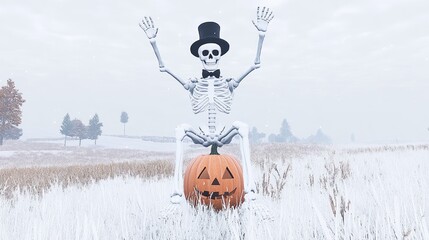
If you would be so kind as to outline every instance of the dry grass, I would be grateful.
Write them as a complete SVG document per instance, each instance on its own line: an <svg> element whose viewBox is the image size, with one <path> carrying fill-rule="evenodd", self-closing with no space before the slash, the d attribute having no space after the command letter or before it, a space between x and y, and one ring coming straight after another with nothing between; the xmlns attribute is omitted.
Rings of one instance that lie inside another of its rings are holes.
<svg viewBox="0 0 429 240"><path fill-rule="evenodd" d="M284 166L280 166L276 163L270 163L266 162L263 166L262 171L263 172L261 180L257 182L257 193L261 194L265 196L268 196L275 200L279 200L281 196L287 181L287 177L292 169L292 165L289 163L285 169Z"/></svg>
<svg viewBox="0 0 429 240"><path fill-rule="evenodd" d="M252 151L252 157L254 162L261 164L268 161L271 162L275 161L279 161L283 164L294 159L300 159L309 155L316 154L320 154L328 149L328 147L320 145L291 144L283 143L277 144L269 144L255 145L251 147Z"/></svg>
<svg viewBox="0 0 429 240"><path fill-rule="evenodd" d="M257 193L271 198L278 201L281 197L286 186L288 177L291 173L292 169L292 160L299 160L312 155L319 155L328 150L327 146L296 144L288 144L284 143L282 144L265 144L256 146L252 146L252 159L260 169L262 173L259 179L256 179L256 189ZM315 180L310 179L310 182Z"/></svg>
<svg viewBox="0 0 429 240"><path fill-rule="evenodd" d="M246 230L246 237L258 233L269 239L264 229L268 229L274 239L298 238L303 239L429 239L426 220L428 196L428 184L426 176L429 145L400 145L365 147L352 146L347 148L324 146L277 144L252 146L252 159L257 190L265 206L274 213L272 219L265 225L253 221L254 217L242 218L239 211L224 211L223 215L197 211L197 216L185 211L173 216L167 224L162 217L160 223L155 221L163 211L171 211L164 206L168 201L171 179L159 179L172 175L174 152L162 154L131 150L118 150L91 148L67 148L67 153L60 148L60 153L46 153L46 148L20 155L37 161L48 156L55 165L40 167L36 163L0 170L0 191L10 197L26 188L36 195L20 194L10 200L0 211L9 221L0 221L7 230L2 239L22 239L26 236L38 236L43 240L56 233L55 238L62 239L66 236L85 238L116 239L130 239L159 238L161 233L167 239L197 239L204 235L209 239L234 239L234 233L240 233L244 222L252 224ZM185 162L197 155L209 153L207 148L193 148L185 153ZM237 145L220 148L220 153L241 156ZM38 226L39 231L35 232L27 226ZM219 237L219 232L231 234ZM37 198L38 194L43 194L44 198ZM13 161L27 161L18 158ZM4 202L0 192L0 202ZM38 146L27 146L34 149ZM218 217L226 216L224 220Z"/></svg>
<svg viewBox="0 0 429 240"><path fill-rule="evenodd" d="M6 160L0 158L0 194L10 198L15 191L27 191L37 194L41 194L53 185L58 184L65 188L70 185L82 185L120 176L136 176L144 179L156 177L160 178L172 175L174 168L174 153L145 152L140 150L122 149L106 149L98 147L85 148L75 147L66 147L56 144L33 142L9 141L0 150L17 152ZM311 153L322 151L324 148L308 145L294 145L284 144L252 146L252 159L261 169L264 173L257 186L258 192L278 200L286 184L286 180L291 168L290 160L302 157ZM200 154L207 154L207 148L197 147L186 152L184 157L185 163ZM221 153L233 155L240 159L239 145L231 145L220 149Z"/></svg>
<svg viewBox="0 0 429 240"><path fill-rule="evenodd" d="M70 147L65 148L57 144L33 142L10 141L0 149L6 151L19 151L6 161L14 167L3 166L0 170L0 194L11 197L13 192L17 190L41 194L57 183L64 187L75 184L83 185L105 179L121 176L135 176L146 179L155 177L160 178L172 175L174 168L174 153L164 153L125 149L105 149L97 147L90 148ZM342 218L350 203L339 195L337 184L350 177L351 173L349 163L345 161L336 162L331 160L334 155L344 153L349 155L387 151L402 151L429 150L429 145L406 145L345 149L336 151L325 146L290 144L263 144L252 146L252 160L260 169L262 174L257 181L257 193L279 200L286 185L288 177L292 170L292 161L313 155L320 155L327 154L325 166L325 173L319 177L319 184L328 194L333 215L336 215L336 209L341 209ZM185 163L199 154L207 154L207 148L197 147L186 152L184 157ZM240 154L238 145L231 145L220 149L220 153L231 154L239 158ZM314 187L315 175L309 174L309 186Z"/></svg>
<svg viewBox="0 0 429 240"><path fill-rule="evenodd" d="M413 145L407 144L409 145L393 145L375 146L365 147L353 148L345 149L344 152L348 154L354 154L373 153L386 152L407 151L418 151L422 150L427 151L429 150L429 144L419 144Z"/></svg>
<svg viewBox="0 0 429 240"><path fill-rule="evenodd" d="M60 166L46 167L15 168L5 169L0 169L0 190L3 189L1 194L9 198L12 197L13 193L18 190L23 191L28 191L37 194L41 194L52 186L58 184L64 187L75 184L84 185L105 179L114 178L118 176L135 176L146 179L155 177L160 178L172 175L174 167L172 163L168 161L158 160L159 161L137 162L130 162L107 164L86 165L61 167Z"/></svg>
<svg viewBox="0 0 429 240"><path fill-rule="evenodd" d="M15 153L8 157L0 158L0 194L10 198L15 191L21 192L26 191L37 194L41 194L52 186L58 184L64 187L71 185L84 185L105 179L114 178L118 176L136 176L145 179L155 177L159 178L171 175L174 169L172 158L175 156L171 153L149 152L140 150L126 149L106 149L94 146L90 148L84 147L64 147L58 144L38 142L8 141L1 148L2 151L14 151Z"/></svg>
<svg viewBox="0 0 429 240"><path fill-rule="evenodd" d="M348 161L342 161L336 162L334 159L335 151L329 152L329 158L325 164L324 167L326 171L320 176L319 181L321 188L325 190L329 198L329 202L330 208L334 218L337 217L339 212L342 222L344 222L345 218L345 214L350 208L351 201L347 200L344 193L339 186L342 186L347 179L351 176L351 169Z"/></svg>

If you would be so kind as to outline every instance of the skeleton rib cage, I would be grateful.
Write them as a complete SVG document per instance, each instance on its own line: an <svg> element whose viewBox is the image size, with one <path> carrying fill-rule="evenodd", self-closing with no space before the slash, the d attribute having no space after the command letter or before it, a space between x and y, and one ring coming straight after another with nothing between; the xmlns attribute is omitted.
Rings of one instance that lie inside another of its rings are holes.
<svg viewBox="0 0 429 240"><path fill-rule="evenodd" d="M195 82L192 82L192 85L190 89L190 98L194 114L197 114L207 110L208 112L208 127L211 134L214 134L216 131L216 110L226 114L230 114L233 95L232 86L225 79L221 78L212 78L206 79L202 78Z"/></svg>

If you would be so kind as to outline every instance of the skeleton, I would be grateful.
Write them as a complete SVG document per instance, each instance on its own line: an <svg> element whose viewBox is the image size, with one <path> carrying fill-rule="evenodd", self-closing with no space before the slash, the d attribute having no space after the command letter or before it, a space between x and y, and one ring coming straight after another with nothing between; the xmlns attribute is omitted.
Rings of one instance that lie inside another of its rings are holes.
<svg viewBox="0 0 429 240"><path fill-rule="evenodd" d="M254 70L260 68L260 57L263 43L268 24L274 17L273 12L268 8L263 7L262 11L258 6L257 11L257 19L252 21L259 33L259 37L255 61L242 75L237 78L225 78L221 76L216 77L216 71L219 71L219 64L222 54L222 49L217 43L205 43L198 48L198 56L202 63L203 69L210 75L206 78L194 78L187 81L184 80L165 67L156 43L156 36L159 30L155 26L151 17L144 17L140 26L144 31L149 39L158 61L160 71L168 73L182 85L189 93L193 112L196 114L207 111L208 113L208 134L199 128L201 132L197 131L188 124L181 124L176 129L176 155L174 179L174 191L171 196L170 201L173 203L180 203L182 196L182 188L180 185L183 163L183 141L185 137L189 137L195 144L199 144L205 147L212 146L212 150L230 143L234 137L238 135L240 140L240 147L242 158L243 176L246 199L254 200L256 198L254 182L252 181L249 142L248 134L249 130L248 125L238 121L234 122L229 130L225 131L225 126L220 132L216 128L216 118L217 112L228 114L230 113L233 96L234 91L245 77Z"/></svg>

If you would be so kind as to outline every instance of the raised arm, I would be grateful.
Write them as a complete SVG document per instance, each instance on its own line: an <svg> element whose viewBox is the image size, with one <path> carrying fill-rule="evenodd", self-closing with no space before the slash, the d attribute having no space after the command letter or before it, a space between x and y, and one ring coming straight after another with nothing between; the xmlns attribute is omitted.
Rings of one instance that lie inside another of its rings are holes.
<svg viewBox="0 0 429 240"><path fill-rule="evenodd" d="M261 12L260 7L258 7L257 10L257 17L256 21L252 20L252 21L254 25L258 31L259 35L259 37L256 55L254 62L249 69L236 79L233 79L232 83L234 88L236 88L245 77L254 70L259 68L260 66L260 57L263 43L269 22L274 18L273 10L272 12L269 8L263 7Z"/></svg>
<svg viewBox="0 0 429 240"><path fill-rule="evenodd" d="M140 24L139 22L139 26L143 29L147 36L150 41L151 44L157 58L159 66L159 70L162 72L166 72L167 73L177 80L185 89L189 89L189 84L166 68L163 62L158 48L156 42L156 36L158 32L158 28L155 27L153 21L151 17L144 17L144 18Z"/></svg>

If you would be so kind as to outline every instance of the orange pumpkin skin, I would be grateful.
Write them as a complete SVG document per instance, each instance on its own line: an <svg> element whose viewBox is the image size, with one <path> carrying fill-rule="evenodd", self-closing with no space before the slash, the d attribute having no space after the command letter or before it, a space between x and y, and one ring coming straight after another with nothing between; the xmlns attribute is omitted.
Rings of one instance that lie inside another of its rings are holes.
<svg viewBox="0 0 429 240"><path fill-rule="evenodd" d="M192 160L186 170L184 178L184 190L185 198L191 203L195 205L199 203L206 205L212 205L214 209L221 210L224 205L232 207L239 206L244 200L244 184L242 170L241 166L237 160L231 156L227 155L201 155Z"/></svg>

